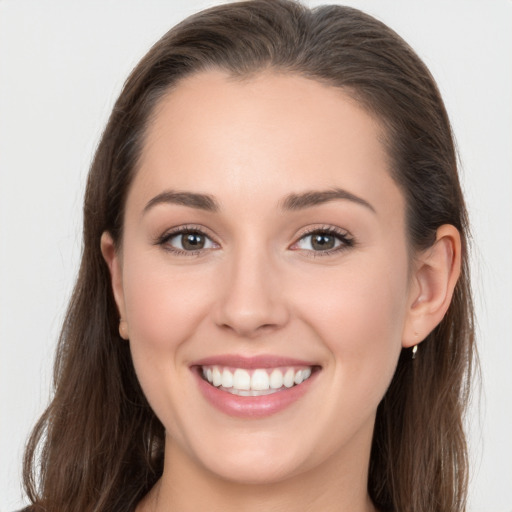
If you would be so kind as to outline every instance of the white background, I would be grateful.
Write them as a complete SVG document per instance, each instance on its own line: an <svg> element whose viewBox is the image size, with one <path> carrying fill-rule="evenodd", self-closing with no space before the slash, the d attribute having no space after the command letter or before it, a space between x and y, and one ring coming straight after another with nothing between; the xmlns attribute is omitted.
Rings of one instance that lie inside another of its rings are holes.
<svg viewBox="0 0 512 512"><path fill-rule="evenodd" d="M0 512L9 512L22 505L19 475L23 446L30 429L50 396L51 372L54 347L77 268L80 251L81 207L83 188L90 160L107 116L127 74L154 41L184 16L214 3L202 0L106 0L100 1L0 0ZM483 381L480 408L476 399L469 416L472 465L470 512L512 512L512 344L510 324L512 309L512 0L352 0L345 2L377 16L403 36L427 63L438 81L453 123L462 162L462 177L473 225L474 240L473 269Z"/></svg>

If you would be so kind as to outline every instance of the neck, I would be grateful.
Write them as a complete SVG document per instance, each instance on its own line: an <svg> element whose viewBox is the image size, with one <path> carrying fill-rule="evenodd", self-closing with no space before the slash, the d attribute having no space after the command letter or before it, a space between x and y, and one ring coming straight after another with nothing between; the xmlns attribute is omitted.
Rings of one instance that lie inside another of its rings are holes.
<svg viewBox="0 0 512 512"><path fill-rule="evenodd" d="M303 512L338 512L342 511L359 512L376 512L367 492L368 464L369 457L363 458L360 453L355 457L347 457L333 456L320 466L278 482L266 483L243 483L226 480L211 472L180 449L178 445L167 438L164 471L160 480L137 508L137 512L197 512L197 510L221 510L225 512L259 512L263 510L270 512L287 511L291 510Z"/></svg>

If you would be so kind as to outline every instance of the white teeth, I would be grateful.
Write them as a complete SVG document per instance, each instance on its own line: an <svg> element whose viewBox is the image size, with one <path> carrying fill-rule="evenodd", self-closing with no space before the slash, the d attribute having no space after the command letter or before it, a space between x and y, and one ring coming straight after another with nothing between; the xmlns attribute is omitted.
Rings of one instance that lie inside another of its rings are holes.
<svg viewBox="0 0 512 512"><path fill-rule="evenodd" d="M222 384L221 382L222 387L227 388L232 388L233 386L233 375L229 370L225 369L224 370L222 374Z"/></svg>
<svg viewBox="0 0 512 512"><path fill-rule="evenodd" d="M294 380L295 384L299 384L311 376L311 370L310 368L306 368L299 371L295 374L295 376Z"/></svg>
<svg viewBox="0 0 512 512"><path fill-rule="evenodd" d="M220 371L217 367L214 367L212 373L212 377L213 385L216 386L220 386L222 382L222 375Z"/></svg>
<svg viewBox="0 0 512 512"><path fill-rule="evenodd" d="M243 396L259 396L272 393L285 388L290 388L296 385L300 384L311 376L312 369L308 367L296 370L292 367L284 368L264 369L257 369L250 371L239 368L232 371L229 369L216 366L206 366L202 368L203 377L215 387L221 387L224 391Z"/></svg>
<svg viewBox="0 0 512 512"><path fill-rule="evenodd" d="M251 387L251 378L249 374L246 370L240 369L236 369L233 376L233 387L239 390L249 390Z"/></svg>
<svg viewBox="0 0 512 512"><path fill-rule="evenodd" d="M294 385L295 373L292 369L288 369L285 374L283 379L283 383L285 387L289 388L293 386Z"/></svg>
<svg viewBox="0 0 512 512"><path fill-rule="evenodd" d="M281 371L277 369L274 369L271 374L270 377L270 388L274 389L278 389L282 387L283 385L283 375Z"/></svg>
<svg viewBox="0 0 512 512"><path fill-rule="evenodd" d="M265 370L261 369L256 369L251 378L251 389L254 390L260 391L269 389L269 375Z"/></svg>

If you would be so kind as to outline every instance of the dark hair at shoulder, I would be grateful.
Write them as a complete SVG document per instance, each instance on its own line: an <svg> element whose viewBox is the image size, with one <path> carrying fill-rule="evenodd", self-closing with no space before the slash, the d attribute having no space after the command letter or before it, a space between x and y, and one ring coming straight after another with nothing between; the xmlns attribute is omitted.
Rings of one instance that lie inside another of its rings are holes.
<svg viewBox="0 0 512 512"><path fill-rule="evenodd" d="M119 318L110 286L109 272L100 252L100 236L108 230L118 245L122 237L124 204L144 142L145 131L160 99L185 76L209 69L222 69L236 77L246 77L268 68L309 78L344 89L383 125L393 176L406 197L408 234L411 251L428 247L434 242L437 228L444 224L454 225L461 233L463 248L462 272L447 315L421 345L420 355L412 362L410 351L403 349L393 381L378 409L371 455L368 488L375 505L383 511L454 512L465 510L468 476L466 443L463 428L463 413L467 404L474 349L473 311L468 266L468 220L457 172L457 159L449 120L435 81L422 61L397 34L381 22L351 7L325 6L310 9L291 0L251 0L215 7L191 16L164 35L134 69L114 107L91 166L84 203L83 253L78 278L60 337L54 371L54 398L32 432L25 456L24 483L34 511L131 511L162 474L164 429L149 406L136 379L128 346L118 335Z"/></svg>

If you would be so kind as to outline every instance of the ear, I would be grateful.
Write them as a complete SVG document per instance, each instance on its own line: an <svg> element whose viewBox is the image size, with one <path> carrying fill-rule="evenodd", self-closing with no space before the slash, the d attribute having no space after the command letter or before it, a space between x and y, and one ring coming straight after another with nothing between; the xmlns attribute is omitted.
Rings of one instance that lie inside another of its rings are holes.
<svg viewBox="0 0 512 512"><path fill-rule="evenodd" d="M433 329L440 323L449 307L457 280L460 274L461 262L461 241L459 231L452 225L444 225L437 229L435 244L427 249L416 255L413 274L411 278L410 294L408 300L408 310L402 338L402 347L411 347L424 340Z"/></svg>
<svg viewBox="0 0 512 512"><path fill-rule="evenodd" d="M122 264L119 251L117 250L111 235L105 231L101 237L101 251L109 269L111 278L111 283L114 297L120 317L120 326L119 328L121 337L127 339L128 335L127 331L123 284L122 275Z"/></svg>

